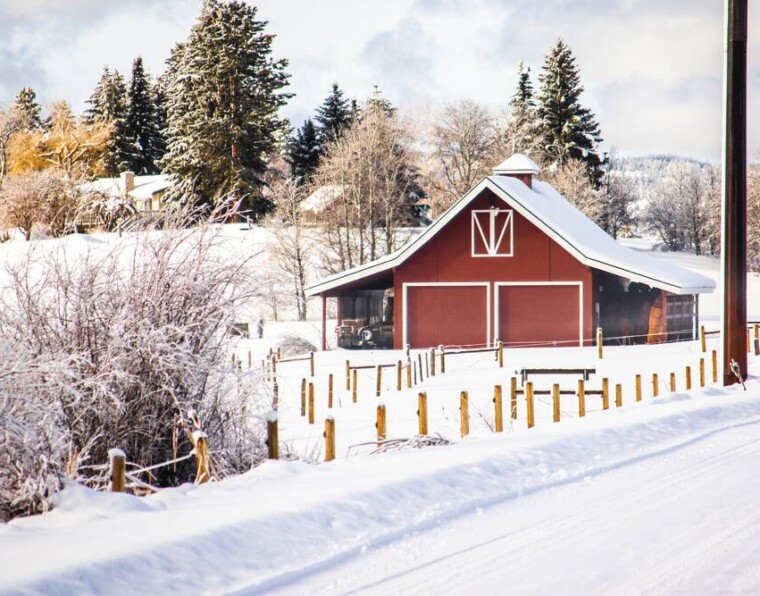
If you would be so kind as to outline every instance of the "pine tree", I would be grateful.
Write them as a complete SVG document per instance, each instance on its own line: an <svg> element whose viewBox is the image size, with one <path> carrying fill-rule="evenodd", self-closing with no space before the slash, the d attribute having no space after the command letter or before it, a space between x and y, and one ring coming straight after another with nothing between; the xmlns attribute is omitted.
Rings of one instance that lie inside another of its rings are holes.
<svg viewBox="0 0 760 596"><path fill-rule="evenodd" d="M291 95L280 90L288 84L287 60L274 60L271 55L273 36L265 32L267 22L256 20L256 8L240 1L206 0L186 42L176 46L168 62L167 111L167 152L162 162L164 170L173 176L173 184L166 199L201 205L214 205L225 196L235 196L243 200L255 219L272 209L272 205L261 193L268 157L281 142L286 122L278 117L278 110Z"/></svg>
<svg viewBox="0 0 760 596"><path fill-rule="evenodd" d="M128 169L138 175L155 174L159 171L157 161L161 156L160 152L154 145L159 134L157 123L156 110L151 94L149 77L145 73L141 57L134 60L128 94L128 109L125 121L124 133L130 144L130 149Z"/></svg>
<svg viewBox="0 0 760 596"><path fill-rule="evenodd" d="M106 66L103 73L90 98L87 102L91 106L85 111L84 118L85 125L104 124L111 126L111 135L104 161L105 174L115 176L130 168L132 147L126 132L126 123L128 112L128 104L126 84L122 75L116 70L112 71Z"/></svg>
<svg viewBox="0 0 760 596"><path fill-rule="evenodd" d="M164 81L160 77L153 86L151 92L151 96L155 111L154 115L156 127L155 131L156 135L151 144L155 155L154 160L156 167L160 169L159 165L166 152L166 140L165 133L167 126L167 122L166 95L164 89Z"/></svg>
<svg viewBox="0 0 760 596"><path fill-rule="evenodd" d="M331 142L339 138L352 121L356 107L356 102L350 102L344 98L344 93L339 87L337 83L333 83L330 93L325 99L323 103L316 111L315 119L319 125L319 132L320 140L323 145L328 142Z"/></svg>
<svg viewBox="0 0 760 596"><path fill-rule="evenodd" d="M561 38L546 56L539 80L541 84L538 99L537 111L544 134L543 143L543 150L546 161L560 165L572 159L582 160L586 165L589 178L597 186L603 174L597 148L602 139L598 124L593 113L579 104L579 97L583 91L579 71L571 51Z"/></svg>
<svg viewBox="0 0 760 596"><path fill-rule="evenodd" d="M530 77L530 69L521 60L518 72L518 81L515 93L510 101L510 114L504 136L508 154L522 153L536 160L540 161L542 157L541 152L541 144L542 136L541 123L538 117L534 97L533 87Z"/></svg>
<svg viewBox="0 0 760 596"><path fill-rule="evenodd" d="M319 164L321 148L316 127L311 119L307 119L290 140L287 152L289 161L291 168L291 176L301 185L309 181Z"/></svg>
<svg viewBox="0 0 760 596"><path fill-rule="evenodd" d="M26 130L38 130L44 127L41 116L41 106L37 101L35 91L29 87L25 87L20 90L15 99L14 103L14 107L22 117L24 121Z"/></svg>

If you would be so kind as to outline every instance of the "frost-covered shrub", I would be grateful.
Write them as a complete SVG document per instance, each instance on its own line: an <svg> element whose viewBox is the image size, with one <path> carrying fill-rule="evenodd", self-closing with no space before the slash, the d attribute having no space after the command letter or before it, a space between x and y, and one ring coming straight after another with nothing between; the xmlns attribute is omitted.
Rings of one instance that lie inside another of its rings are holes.
<svg viewBox="0 0 760 596"><path fill-rule="evenodd" d="M78 454L74 461L63 461L62 452L50 450L57 467L51 470L52 477L65 467L68 476L91 477L97 474L80 463L106 463L109 448L122 448L130 461L146 467L189 453L187 414L191 409L199 415L218 469L224 473L245 470L263 456L263 440L255 424L258 405L249 403L255 379L231 368L224 331L235 319L235 310L255 292L255 278L245 259L232 261L220 247L216 226L205 225L194 228L126 235L107 243L78 246L86 240L75 237L58 245L40 244L29 251L26 258L8 267L0 284L9 286L0 296L0 342L11 342L66 373L55 380L43 374L25 396L38 395L58 416L45 427L59 429L68 453ZM193 479L193 461L155 470L149 482L165 486Z"/></svg>
<svg viewBox="0 0 760 596"><path fill-rule="evenodd" d="M312 351L317 351L317 347L307 340L302 337L294 335L285 335L278 344L282 357L285 358L307 354Z"/></svg>

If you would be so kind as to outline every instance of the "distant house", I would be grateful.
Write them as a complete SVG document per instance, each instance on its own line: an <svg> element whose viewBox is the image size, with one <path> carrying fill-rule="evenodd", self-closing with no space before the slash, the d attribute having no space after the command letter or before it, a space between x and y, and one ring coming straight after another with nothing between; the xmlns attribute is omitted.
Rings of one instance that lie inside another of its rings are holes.
<svg viewBox="0 0 760 596"><path fill-rule="evenodd" d="M714 291L715 283L706 277L620 245L547 183L533 179L540 169L527 156L513 155L466 193L417 238L386 257L320 280L307 287L307 294L323 298L323 329L327 298L337 298L339 329L356 327L358 335L369 339L375 333L391 333L394 347L486 346L502 340L506 346L582 346L592 344L596 327L603 327L605 340L616 343L677 340L696 337L698 295Z"/></svg>
<svg viewBox="0 0 760 596"><path fill-rule="evenodd" d="M330 208L334 202L342 196L344 191L343 186L339 185L324 185L315 190L301 202L299 208L303 218L303 223L310 225L316 225L320 219Z"/></svg>
<svg viewBox="0 0 760 596"><path fill-rule="evenodd" d="M169 175L154 175L136 176L131 172L125 172L116 178L101 178L85 183L81 187L83 191L100 195L104 198L118 200L129 200L138 212L144 214L164 211L164 206L162 200L163 196L170 185Z"/></svg>

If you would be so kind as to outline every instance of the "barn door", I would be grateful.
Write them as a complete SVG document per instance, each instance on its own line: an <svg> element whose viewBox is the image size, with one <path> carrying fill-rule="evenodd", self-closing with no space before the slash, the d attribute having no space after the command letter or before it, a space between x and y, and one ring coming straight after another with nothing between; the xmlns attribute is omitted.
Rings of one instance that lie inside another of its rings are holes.
<svg viewBox="0 0 760 596"><path fill-rule="evenodd" d="M495 324L497 337L508 346L575 346L582 345L582 283L559 282L551 284L525 283L496 283Z"/></svg>
<svg viewBox="0 0 760 596"><path fill-rule="evenodd" d="M409 344L414 348L423 348L441 345L452 346L486 346L489 341L490 313L490 293L488 284L459 284L431 283L429 284L404 284L403 325L404 342Z"/></svg>

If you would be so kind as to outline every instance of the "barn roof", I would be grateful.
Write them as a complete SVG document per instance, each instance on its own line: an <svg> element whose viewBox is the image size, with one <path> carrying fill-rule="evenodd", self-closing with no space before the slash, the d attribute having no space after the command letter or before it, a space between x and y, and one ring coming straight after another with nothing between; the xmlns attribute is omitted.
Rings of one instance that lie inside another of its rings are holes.
<svg viewBox="0 0 760 596"><path fill-rule="evenodd" d="M307 287L307 295L315 295L355 284L366 277L375 276L402 264L435 236L482 192L488 189L554 240L584 265L607 272L679 295L713 292L716 283L706 276L654 258L620 244L576 208L548 183L534 180L532 189L516 178L499 175L486 177L457 201L418 237L394 252L374 261L325 278Z"/></svg>

